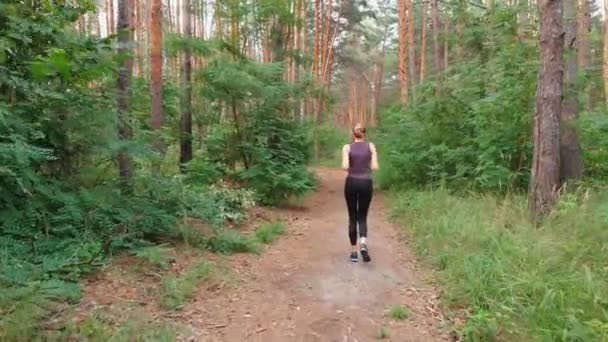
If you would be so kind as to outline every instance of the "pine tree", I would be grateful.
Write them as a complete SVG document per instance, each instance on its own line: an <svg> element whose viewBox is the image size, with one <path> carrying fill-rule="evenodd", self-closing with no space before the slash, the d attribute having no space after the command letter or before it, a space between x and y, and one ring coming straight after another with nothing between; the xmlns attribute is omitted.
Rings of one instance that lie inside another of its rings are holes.
<svg viewBox="0 0 608 342"><path fill-rule="evenodd" d="M556 201L560 185L560 119L562 106L561 101L563 91L562 56L564 41L562 19L562 0L542 0L539 5L540 13L540 66L536 102L536 110L534 120L534 149L530 183L530 209L535 220L539 220L550 212Z"/></svg>

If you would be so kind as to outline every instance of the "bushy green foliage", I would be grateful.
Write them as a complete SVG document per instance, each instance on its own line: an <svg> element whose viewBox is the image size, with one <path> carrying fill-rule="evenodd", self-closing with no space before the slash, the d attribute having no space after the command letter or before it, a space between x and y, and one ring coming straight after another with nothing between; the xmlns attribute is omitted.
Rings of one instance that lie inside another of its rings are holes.
<svg viewBox="0 0 608 342"><path fill-rule="evenodd" d="M510 340L546 340L599 341L606 337L606 320L605 304L608 300L608 286L606 282L605 253L608 237L605 227L608 213L608 201L603 192L587 196L586 192L564 196L555 211L540 228L528 222L526 200L520 197L498 198L490 195L461 197L439 190L432 192L409 192L393 198L393 212L413 235L417 252L438 268L438 277L445 291L442 298L448 310L465 308L471 314L463 332L467 341Z"/></svg>
<svg viewBox="0 0 608 342"><path fill-rule="evenodd" d="M147 315L139 313L139 315L131 314L126 318L113 316L101 309L94 312L81 324L70 324L64 330L55 332L48 332L44 335L46 341L54 341L83 340L94 342L120 342L124 341L143 342L147 341L170 342L179 340L177 338L179 331L174 323L160 322Z"/></svg>
<svg viewBox="0 0 608 342"><path fill-rule="evenodd" d="M467 23L462 35L448 34L451 44L456 44L454 51L461 54L444 73L426 79L413 90L412 100L407 107L395 106L380 115L381 134L379 138L381 166L378 179L381 186L405 187L445 184L454 187L486 191L527 190L532 154L532 124L535 106L538 64L538 49L535 39L520 39L518 33L517 8L498 4L493 10L480 12L472 11L464 12L459 3L450 4L456 16L464 16ZM580 86L580 92L573 94L580 99L581 119L575 124L581 139L586 175L593 180L604 179L608 175L604 161L608 141L602 138L606 130L605 109L603 105L589 113L584 111L587 92ZM601 81L599 75L580 71L587 85Z"/></svg>
<svg viewBox="0 0 608 342"><path fill-rule="evenodd" d="M430 79L415 89L415 101L404 109L396 107L380 115L382 131L378 142L382 145L380 183L384 185L420 185L444 182L454 186L465 186L488 190L502 190L526 187L531 159L531 124L537 76L536 48L532 45L522 43L513 32L511 16L500 16L500 10L498 15L484 19L499 25L503 30L484 30L476 33L475 39L483 42L482 50L476 55L451 67L444 75ZM474 25L466 30L476 30Z"/></svg>
<svg viewBox="0 0 608 342"><path fill-rule="evenodd" d="M321 165L325 165L333 167L341 167L341 152L344 145L350 142L349 139L350 136L349 131L335 128L333 124L324 124L316 127L316 138L318 142L319 154L319 162Z"/></svg>
<svg viewBox="0 0 608 342"><path fill-rule="evenodd" d="M581 144L584 160L585 174L588 180L592 182L605 182L608 178L608 165L605 160L608 160L608 118L605 110L602 109L591 112L587 112L582 114L578 122L579 132L581 132Z"/></svg>
<svg viewBox="0 0 608 342"><path fill-rule="evenodd" d="M236 253L259 253L259 245L257 240L251 236L242 234L237 231L225 229L226 230L221 230L209 238L207 243L207 247L210 251L227 255L230 255Z"/></svg>
<svg viewBox="0 0 608 342"><path fill-rule="evenodd" d="M62 302L77 303L81 297L80 287L76 284L66 282L58 280L46 280L48 281L30 282L27 286L17 287L9 286L5 287L6 284L0 281L0 340L5 341L23 341L30 340L38 334L40 320L41 320L50 312L56 311L57 303Z"/></svg>
<svg viewBox="0 0 608 342"><path fill-rule="evenodd" d="M315 185L314 175L305 167L310 157L306 152L311 143L307 138L306 130L301 126L288 119L278 118L264 114L259 117L251 127L252 131L257 132L253 138L254 142L249 147L251 166L239 175L258 195L258 201L265 204L275 205L285 201L291 196L300 196L310 191Z"/></svg>
<svg viewBox="0 0 608 342"><path fill-rule="evenodd" d="M240 168L234 174L239 180L243 181L256 192L258 201L262 203L276 205L293 195L298 196L310 191L314 185L314 178L306 168L306 164L310 159L311 140L304 125L293 120L292 116L296 102L292 100L298 92L298 87L287 84L283 79L283 64L260 64L244 59L229 58L225 55L219 55L202 73L206 86L203 93L210 101L221 101L229 105L225 109L232 120L231 126L224 126L209 137L206 144L212 163Z"/></svg>
<svg viewBox="0 0 608 342"><path fill-rule="evenodd" d="M183 307L187 300L191 298L201 282L208 276L212 266L207 262L201 262L192 268L186 271L182 274L178 276L171 276L163 280L163 282L160 293L160 303L163 308L175 310Z"/></svg>
<svg viewBox="0 0 608 342"><path fill-rule="evenodd" d="M397 305L392 307L389 314L391 318L392 318L396 320L404 320L410 317L411 315L411 311L407 307L399 305Z"/></svg>
<svg viewBox="0 0 608 342"><path fill-rule="evenodd" d="M147 79L134 77L130 87L130 108L126 118L133 131L133 140L125 141L118 139L116 78L119 65L127 56L116 54L116 37L99 38L75 32L74 23L83 15L94 10L94 2L33 2L26 5L19 1L9 0L0 3L0 193L0 339L28 340L35 337L40 319L51 311L55 300L77 302L79 295L75 283L81 275L98 267L110 256L131 249L140 257L163 268L167 260L163 250L153 245L176 237L223 253L257 250L256 239L226 235L220 230L215 236L203 236L185 228L186 218L196 218L218 229L227 223L241 224L256 199L275 205L290 196L303 194L313 187L313 178L306 168L310 153L306 126L293 119L293 104L306 85L291 85L284 81L282 64L262 65L238 54L232 46L221 41L203 41L170 36L166 43L168 57L187 47L194 53L208 56L209 64L193 77L192 89L203 96L194 96L195 158L188 166L186 175L177 175L181 85L166 76L163 86L164 128L157 131L150 128L150 87ZM133 159L133 189L120 189L116 161L118 152L128 153ZM157 139L164 143L166 151L160 153L149 144ZM15 323L23 324L14 337L5 327Z"/></svg>
<svg viewBox="0 0 608 342"><path fill-rule="evenodd" d="M219 230L212 236L203 236L199 231L185 227L185 217L200 219L216 228L228 223L241 223L256 199L263 199L264 203L276 204L290 196L302 194L313 187L312 175L306 170L310 144L305 126L291 119L293 100L305 86L286 84L281 64L261 65L235 53L235 49L220 41L203 41L172 36L166 38L168 57L187 47L194 53L208 56L213 62L194 79L191 89L205 95L204 100L195 97L193 111L196 128L195 158L188 166L186 175L177 175L177 150L181 88L167 76L163 85L163 107L166 121L162 131L152 131L149 126L150 88L146 78L132 78L128 123L135 133L131 142L120 141L117 136L116 79L119 63L126 57L115 53L115 37L100 38L83 35L73 29L80 16L94 9L94 2L23 2L8 0L0 3L0 194L0 340L17 341L34 340L39 337L40 321L55 311L58 302L76 303L80 297L80 287L74 282L116 253L130 249L138 256L159 267L166 267L168 258L164 249L153 244L175 238L222 253L258 251L257 239ZM77 337L92 340L173 340L173 329L138 321L117 330L93 320L84 330L66 331L65 339ZM177 308L187 300L207 271L203 264L175 279L166 280L161 302L167 307ZM120 191L116 166L117 152L127 152L134 160L133 192ZM168 148L162 155L150 147L150 142L159 138ZM279 230L272 230L263 239L270 240Z"/></svg>
<svg viewBox="0 0 608 342"><path fill-rule="evenodd" d="M171 251L168 247L159 245L157 246L150 246L139 248L134 251L135 256L145 261L154 267L164 269L168 269L170 260L173 259L167 254Z"/></svg>
<svg viewBox="0 0 608 342"><path fill-rule="evenodd" d="M387 326L382 326L379 331L378 334L377 338L381 340L388 339L391 335L391 331L389 327Z"/></svg>
<svg viewBox="0 0 608 342"><path fill-rule="evenodd" d="M268 223L264 224L257 229L256 230L255 235L258 242L265 244L271 243L276 240L279 236L283 235L286 231L285 223L282 221L278 221L276 222Z"/></svg>

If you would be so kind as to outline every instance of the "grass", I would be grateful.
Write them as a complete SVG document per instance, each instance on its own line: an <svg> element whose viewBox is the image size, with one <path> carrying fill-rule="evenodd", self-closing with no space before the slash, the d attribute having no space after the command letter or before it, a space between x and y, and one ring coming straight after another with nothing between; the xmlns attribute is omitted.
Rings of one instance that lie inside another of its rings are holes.
<svg viewBox="0 0 608 342"><path fill-rule="evenodd" d="M467 323L459 329L464 339L470 341L512 340L519 341L593 341L608 340L608 272L606 254L608 246L608 196L586 198L570 195L563 196L555 211L542 226L536 227L529 223L525 197L498 198L493 196L471 195L467 197L456 196L443 191L429 192L410 192L393 197L393 215L400 220L414 239L417 253L438 268L437 276L445 291L442 298L445 311L449 314L467 313Z"/></svg>
<svg viewBox="0 0 608 342"><path fill-rule="evenodd" d="M156 246L152 246L140 248L135 250L134 254L139 258L147 262L147 264L155 268L167 270L169 267L169 262L174 259L168 254L171 252L171 248L169 248L164 245L158 245Z"/></svg>
<svg viewBox="0 0 608 342"><path fill-rule="evenodd" d="M198 264L189 270L178 276L169 276L163 280L160 291L160 305L165 309L176 310L181 309L186 302L194 295L194 293L199 286L209 275L212 267L208 262L204 261Z"/></svg>
<svg viewBox="0 0 608 342"><path fill-rule="evenodd" d="M275 241L279 236L283 235L286 231L285 223L281 221L275 221L277 222L267 223L261 226L256 230L255 235L257 242L265 244L269 244Z"/></svg>
<svg viewBox="0 0 608 342"><path fill-rule="evenodd" d="M389 328L386 326L382 326L379 331L378 334L378 339L386 339L390 337L391 333L390 328Z"/></svg>
<svg viewBox="0 0 608 342"><path fill-rule="evenodd" d="M60 332L42 328L43 320L66 308L66 303L77 303L81 296L80 288L77 284L54 280L39 282L33 282L26 286L18 287L5 287L0 281L0 341L17 341L34 340L42 334L50 340L78 336L93 341L174 341L175 331L169 326L139 319L130 319L117 330L96 317L91 317L81 326L67 326ZM195 247L205 247L213 252L228 255L235 253L259 253L261 244L270 244L287 231L284 221L277 221L262 225L256 230L254 235L245 235L233 230L221 230L208 239L204 238L199 231L191 227L185 227L181 232L186 243ZM203 281L217 281L219 287L236 283L227 265L223 267L201 262L191 269L178 276L167 276L163 279L159 289L159 303L164 309L175 310L182 308L193 295ZM132 253L143 262L138 264L138 268L154 268L165 271L169 268L172 248L164 245L139 248Z"/></svg>
<svg viewBox="0 0 608 342"><path fill-rule="evenodd" d="M252 236L245 235L233 230L221 230L207 241L207 247L211 252L227 255L238 253L259 253L259 244Z"/></svg>
<svg viewBox="0 0 608 342"><path fill-rule="evenodd" d="M41 328L40 324L45 318L61 309L61 302L74 304L80 300L81 294L80 288L77 284L65 282L58 280L49 280L41 282L31 282L27 286L14 288L12 287L4 288L0 287L0 341L26 341L34 339L39 333Z"/></svg>
<svg viewBox="0 0 608 342"><path fill-rule="evenodd" d="M392 307L389 314L391 318L395 319L396 320L403 320L408 319L411 315L411 311L406 307L399 305Z"/></svg>
<svg viewBox="0 0 608 342"><path fill-rule="evenodd" d="M280 236L286 232L286 227L283 220L264 224L257 229L254 235L246 235L234 230L221 230L213 236L207 240L207 249L213 252L228 255L236 253L260 253L260 244L269 244L273 242Z"/></svg>
<svg viewBox="0 0 608 342"><path fill-rule="evenodd" d="M96 342L103 342L107 341L114 342L130 341L137 342L151 341L160 342L170 342L177 341L178 331L177 326L170 323L153 320L144 313L139 312L136 316L132 314L128 317L122 318L100 310L96 310L80 324L70 324L64 330L51 331L47 332L44 337L44 341L75 341L80 340Z"/></svg>

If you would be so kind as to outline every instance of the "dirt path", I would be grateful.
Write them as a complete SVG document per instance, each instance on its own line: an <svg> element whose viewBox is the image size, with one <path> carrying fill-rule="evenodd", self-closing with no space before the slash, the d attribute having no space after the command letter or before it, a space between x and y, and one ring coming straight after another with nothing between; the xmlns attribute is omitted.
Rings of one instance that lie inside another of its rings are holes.
<svg viewBox="0 0 608 342"><path fill-rule="evenodd" d="M344 173L336 170L318 170L321 183L318 192L306 200L302 208L288 210L284 213L289 223L288 233L260 256L246 256L239 260L243 270L242 281L236 288L218 291L203 290L194 301L181 312L181 317L186 318L198 341L251 341L270 342L299 341L348 342L377 340L382 327L389 327L391 341L448 341L447 334L440 331L441 319L435 307L436 297L433 289L416 266L405 242L399 238L397 229L387 220L382 197L375 194L370 211L368 240L373 261L369 264L351 263L348 259L347 216L342 192ZM406 305L412 312L411 317L403 321L392 320L387 313L394 305Z"/></svg>

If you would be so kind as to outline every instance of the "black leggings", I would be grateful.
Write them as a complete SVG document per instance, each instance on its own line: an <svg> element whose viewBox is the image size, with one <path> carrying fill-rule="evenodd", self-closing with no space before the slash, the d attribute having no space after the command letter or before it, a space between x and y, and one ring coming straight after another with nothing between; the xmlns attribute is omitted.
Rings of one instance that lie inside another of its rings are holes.
<svg viewBox="0 0 608 342"><path fill-rule="evenodd" d="M373 193L372 179L362 179L347 177L344 191L348 209L349 217L349 236L352 247L357 244L357 222L359 226L359 236L363 237L367 237L367 216Z"/></svg>

